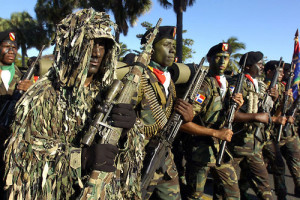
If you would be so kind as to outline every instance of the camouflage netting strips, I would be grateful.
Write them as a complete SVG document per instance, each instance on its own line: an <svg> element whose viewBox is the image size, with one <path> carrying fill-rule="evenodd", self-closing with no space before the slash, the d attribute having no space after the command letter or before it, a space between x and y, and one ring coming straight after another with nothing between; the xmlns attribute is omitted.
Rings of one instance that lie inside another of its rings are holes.
<svg viewBox="0 0 300 200"><path fill-rule="evenodd" d="M7 147L5 156L6 166L5 176L7 189L11 199L76 199L85 183L81 176L81 160L80 143L77 139L90 116L90 110L93 106L94 98L108 86L115 77L116 56L119 48L110 32L114 24L106 13L98 13L91 9L84 9L68 16L58 25L55 40L55 61L47 74L39 80L25 93L18 103L16 110L16 120L12 126L13 133L7 142ZM115 196L121 192L117 191L121 186L135 193L139 188L128 175L138 176L141 167L143 138L141 134L131 131L125 146L125 150L121 152L117 172L123 173L126 181L122 184L118 178L123 174L112 176L111 183L105 185L107 193L105 199L121 199ZM104 75L98 74L88 87L83 87L86 79L94 38L105 38L112 40L112 47L107 53L101 67L105 68ZM128 196L135 196L126 191L122 194ZM124 164L129 161L126 170Z"/></svg>

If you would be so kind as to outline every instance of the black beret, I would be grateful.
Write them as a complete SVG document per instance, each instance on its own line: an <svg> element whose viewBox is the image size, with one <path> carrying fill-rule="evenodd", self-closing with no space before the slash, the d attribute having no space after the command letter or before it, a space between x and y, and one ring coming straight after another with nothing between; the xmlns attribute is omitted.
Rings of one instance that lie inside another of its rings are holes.
<svg viewBox="0 0 300 200"><path fill-rule="evenodd" d="M289 63L285 63L284 66L285 71L286 70L290 70L291 64Z"/></svg>
<svg viewBox="0 0 300 200"><path fill-rule="evenodd" d="M250 51L249 53L248 51L248 56L246 62L246 66L251 66L253 65L262 59L263 59L263 53L259 51L253 52L255 51ZM241 57L241 58L239 62L240 66L242 66L244 62L245 58L245 57L247 53L245 54Z"/></svg>
<svg viewBox="0 0 300 200"><path fill-rule="evenodd" d="M273 60L269 61L264 65L264 71L265 73L269 70L273 71L274 70L277 68L275 67L279 65L279 61Z"/></svg>
<svg viewBox="0 0 300 200"><path fill-rule="evenodd" d="M159 30L153 42L153 45L159 41L164 38L170 39L174 39L176 34L176 27L174 26L161 26L160 25ZM142 36L141 40L141 44L145 44L147 41L147 39L146 38L148 34L154 30L154 28L150 28L152 29L147 30L143 36Z"/></svg>
<svg viewBox="0 0 300 200"><path fill-rule="evenodd" d="M220 43L216 45L212 47L211 47L207 54L207 57L210 57L218 53L222 53L225 52L231 54L232 52L231 46L227 43Z"/></svg>
<svg viewBox="0 0 300 200"><path fill-rule="evenodd" d="M8 40L13 41L17 43L17 40L15 32L11 30L7 30L7 31L0 32L0 43L1 43L6 40Z"/></svg>

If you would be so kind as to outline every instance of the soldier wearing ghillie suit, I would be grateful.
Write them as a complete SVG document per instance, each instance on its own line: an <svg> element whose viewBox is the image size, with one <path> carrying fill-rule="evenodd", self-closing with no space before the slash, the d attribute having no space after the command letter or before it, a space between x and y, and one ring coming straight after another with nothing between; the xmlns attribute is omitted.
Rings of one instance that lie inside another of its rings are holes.
<svg viewBox="0 0 300 200"><path fill-rule="evenodd" d="M29 80L20 81L22 77L22 74L18 68L15 64L16 57L18 48L17 39L15 32L8 30L9 31L0 32L0 113L5 115L5 109L7 109L6 104L8 105L11 100L12 100L12 96L15 90L19 90L26 91L33 83ZM3 193L3 189L4 185L3 183L4 167L3 158L2 160L4 149L4 141L9 137L10 133L9 127L5 127L0 125L0 154L1 158L0 163L0 198ZM2 120L6 116L0 116Z"/></svg>
<svg viewBox="0 0 300 200"><path fill-rule="evenodd" d="M245 196L248 188L248 180L259 199L273 199L269 182L268 173L262 155L262 148L265 142L261 142L253 135L257 126L257 122L268 124L271 119L268 113L258 112L258 105L260 97L260 87L257 79L263 72L264 65L263 64L263 54L260 52L248 52L248 56L245 67L245 79L242 90L243 98L245 100L244 104L235 115L235 120L233 127L234 134L231 141L228 146L233 155L235 160L240 163L241 173L239 184L242 199L248 198ZM239 63L241 66L244 62L246 55L245 53L241 58ZM268 137L264 135L264 140Z"/></svg>
<svg viewBox="0 0 300 200"><path fill-rule="evenodd" d="M138 95L138 103L136 108L138 115L138 120L140 124L140 131L144 133L147 145L145 149L147 154L149 147L148 141L153 139L162 137L160 132L168 120L173 109L176 96L175 87L167 68L173 64L175 57L175 27L171 26L161 26L157 35L153 43L153 51L150 63L145 70L141 82L141 86ZM162 160L162 165L156 172L146 191L142 191L143 199L153 199L176 200L181 199L179 185L178 175L173 158L173 155L169 146L164 162ZM184 121L188 121L192 120L192 110L191 106L188 114L188 109L184 103L185 111L176 110L183 115ZM141 43L144 44L149 31L147 31L142 38Z"/></svg>
<svg viewBox="0 0 300 200"><path fill-rule="evenodd" d="M119 194L114 184L109 181L115 175L111 172L115 172L114 159L118 152L118 147L108 144L94 144L89 147L82 147L80 143L84 131L88 127L93 115L94 107L100 103L107 88L115 77L115 69L117 53L119 48L111 32L111 27L115 26L106 13L99 13L91 9L84 9L68 16L58 24L55 39L55 47L54 51L55 59L53 65L49 70L46 75L41 78L25 93L17 104L16 113L16 118L12 125L12 135L7 142L7 147L5 153L5 160L6 164L5 173L6 188L9 199L76 199L82 192L91 171L96 170L108 172L106 177L96 183L97 198L101 194L102 199L112 199L109 197ZM135 121L135 117L127 117L135 112L126 106L121 109L117 105L116 107L119 118L113 118L113 125L123 128L131 128ZM123 120L131 127L121 126Z"/></svg>
<svg viewBox="0 0 300 200"><path fill-rule="evenodd" d="M214 199L240 199L237 175L232 163L232 158L230 154L226 153L224 161L220 167L216 166L216 160L219 149L219 143L221 139L230 142L233 133L232 130L224 128L226 113L228 111L231 94L224 73L228 65L231 52L231 47L226 43L219 43L211 48L207 54L207 58L209 63L209 70L193 104L193 108L195 115L193 122L186 123L181 126L181 130L192 135L189 139L185 140L183 145L186 149L186 178L188 190L187 199L203 199L204 189L208 173L211 172L214 179ZM242 95L239 92L234 98L240 107L243 103Z"/></svg>

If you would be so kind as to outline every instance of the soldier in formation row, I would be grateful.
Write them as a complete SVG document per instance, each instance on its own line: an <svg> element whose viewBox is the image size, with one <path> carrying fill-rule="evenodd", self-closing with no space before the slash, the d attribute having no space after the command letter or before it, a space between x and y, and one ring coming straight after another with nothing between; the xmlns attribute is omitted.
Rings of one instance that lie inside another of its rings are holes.
<svg viewBox="0 0 300 200"><path fill-rule="evenodd" d="M141 43L149 53L138 55L125 66L130 70L128 74L120 76L116 68L119 46L111 33L116 26L105 12L97 12L92 9L84 9L69 15L58 24L55 36L54 63L47 73L32 85L32 80L21 80L22 74L14 64L17 51L16 36L13 31L1 32L0 37L0 81L1 109L12 97L13 92L17 90L25 91L14 108L14 119L8 127L0 127L1 135L1 199L159 199L163 200L196 199L204 199L204 188L209 171L214 178L213 199L247 199L247 191L250 186L259 199L273 200L268 175L268 169L274 174L275 192L279 199L286 199L285 172L282 156L285 158L295 184L295 195L300 197L300 148L297 121L291 114L281 112L286 98L290 108L297 108L291 95L291 90L285 90L290 66L278 61L270 61L264 66L263 55L260 51L246 53L241 57L240 65L245 64L241 93L233 93L236 86L236 76L228 78L224 74L229 63L231 48L228 43L220 43L210 48L206 56L209 65L208 72L191 103L179 98L172 78L182 76L177 72L170 74L175 58L175 44L176 26L162 26L148 30L141 39ZM183 154L186 162L182 173L186 179L185 187L181 187L172 149L172 145L162 131L173 118L173 113L178 113L182 120L180 131ZM165 149L163 157L146 187L141 186L145 176L148 163L145 159L159 144L163 144ZM124 90L130 83L134 91L128 94L129 101L116 100L123 92L115 92L117 96L109 100L112 88ZM232 129L227 128L226 120L231 103L236 104ZM220 167L216 162L222 140L229 143ZM267 88L278 66L282 67L277 82L273 88ZM290 124L284 129L280 142L276 143L279 125ZM270 111L266 111L261 104L267 96L272 105ZM86 134L92 132L96 133L88 145L84 140ZM124 86L114 87L117 77L123 82ZM188 81L192 81L192 72ZM155 38L150 40L154 32ZM110 142L113 138L117 142Z"/></svg>

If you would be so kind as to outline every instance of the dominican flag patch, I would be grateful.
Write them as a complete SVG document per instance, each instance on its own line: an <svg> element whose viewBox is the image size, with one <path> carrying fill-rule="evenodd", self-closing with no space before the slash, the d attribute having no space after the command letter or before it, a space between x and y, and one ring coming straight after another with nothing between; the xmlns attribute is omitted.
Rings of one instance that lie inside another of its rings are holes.
<svg viewBox="0 0 300 200"><path fill-rule="evenodd" d="M236 87L232 86L230 88L230 92L233 93L233 92L235 88Z"/></svg>
<svg viewBox="0 0 300 200"><path fill-rule="evenodd" d="M206 97L205 96L201 94L197 94L195 100L197 103L202 104L204 101Z"/></svg>

